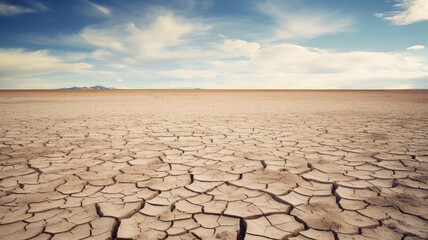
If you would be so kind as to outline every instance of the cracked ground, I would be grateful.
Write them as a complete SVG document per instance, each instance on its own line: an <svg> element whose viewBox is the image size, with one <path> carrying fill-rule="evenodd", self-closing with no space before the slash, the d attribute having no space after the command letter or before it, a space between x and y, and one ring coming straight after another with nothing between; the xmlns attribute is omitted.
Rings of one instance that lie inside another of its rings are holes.
<svg viewBox="0 0 428 240"><path fill-rule="evenodd" d="M242 239L341 239L399 239L412 240L428 238L428 91L285 91L133 90L77 91L0 91L0 239Z"/></svg>

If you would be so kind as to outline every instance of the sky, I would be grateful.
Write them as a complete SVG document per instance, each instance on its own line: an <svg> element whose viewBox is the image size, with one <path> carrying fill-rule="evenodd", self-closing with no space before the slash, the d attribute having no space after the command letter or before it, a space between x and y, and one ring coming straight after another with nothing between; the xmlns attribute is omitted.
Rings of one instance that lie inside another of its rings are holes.
<svg viewBox="0 0 428 240"><path fill-rule="evenodd" d="M428 89L428 0L242 0L72 0L68 1L0 0L0 89L50 89L99 85L117 88L146 89L201 88L208 89Z"/></svg>

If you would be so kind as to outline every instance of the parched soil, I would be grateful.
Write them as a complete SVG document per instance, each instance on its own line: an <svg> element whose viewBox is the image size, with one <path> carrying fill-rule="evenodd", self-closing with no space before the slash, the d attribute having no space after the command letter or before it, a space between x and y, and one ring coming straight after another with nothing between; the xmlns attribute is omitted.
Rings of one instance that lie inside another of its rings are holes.
<svg viewBox="0 0 428 240"><path fill-rule="evenodd" d="M224 90L50 90L46 91L0 91L0 239L255 239L299 239L403 239L407 240L428 239L428 91L268 91Z"/></svg>

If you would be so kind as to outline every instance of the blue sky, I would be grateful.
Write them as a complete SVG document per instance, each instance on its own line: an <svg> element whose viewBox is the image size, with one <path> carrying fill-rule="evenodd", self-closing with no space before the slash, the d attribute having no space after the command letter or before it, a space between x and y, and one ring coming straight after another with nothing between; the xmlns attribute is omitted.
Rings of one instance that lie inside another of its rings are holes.
<svg viewBox="0 0 428 240"><path fill-rule="evenodd" d="M332 0L290 0L286 1L264 0L152 0L148 1L106 0L47 1L25 0L0 0L0 89L42 89L100 85L118 88L172 88L259 89L428 89L428 0L362 0L354 1Z"/></svg>

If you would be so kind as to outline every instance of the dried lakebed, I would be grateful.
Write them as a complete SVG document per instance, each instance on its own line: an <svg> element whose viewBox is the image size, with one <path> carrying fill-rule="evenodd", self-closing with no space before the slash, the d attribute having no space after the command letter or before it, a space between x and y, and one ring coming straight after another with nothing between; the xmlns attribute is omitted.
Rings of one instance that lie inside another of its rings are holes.
<svg viewBox="0 0 428 240"><path fill-rule="evenodd" d="M145 90L110 90L106 91L78 90L74 91L0 91L0 239L266 239L401 239L412 240L428 238L428 91L239 91L175 90L167 91Z"/></svg>

